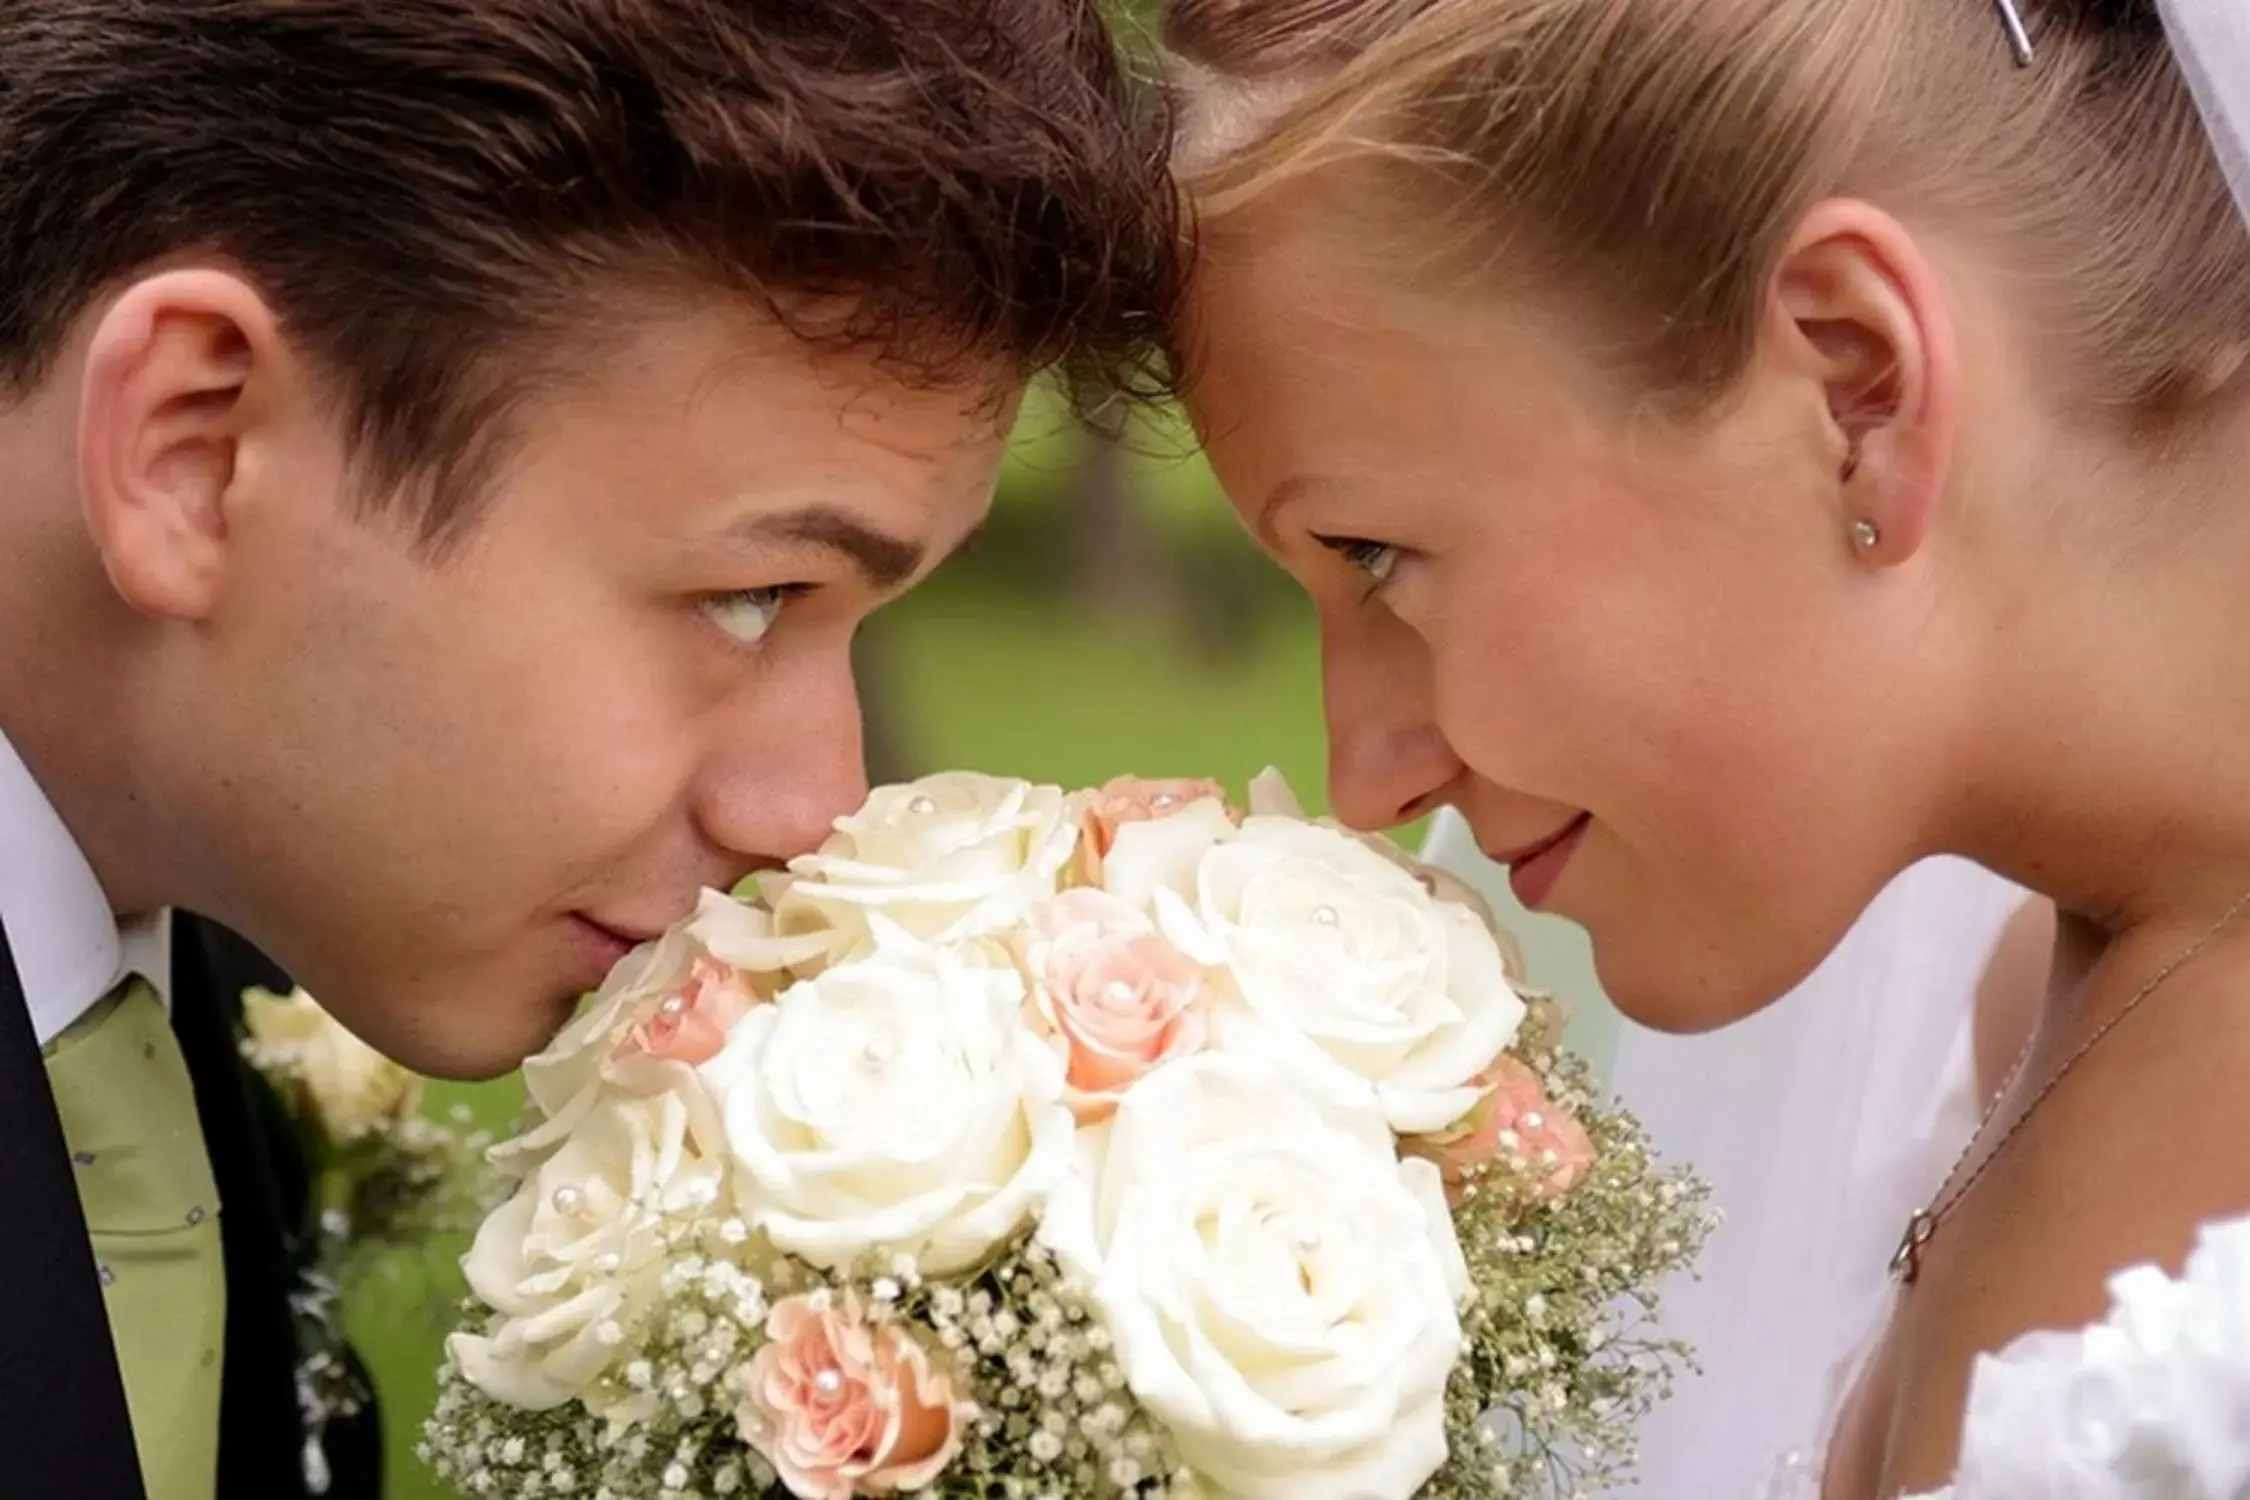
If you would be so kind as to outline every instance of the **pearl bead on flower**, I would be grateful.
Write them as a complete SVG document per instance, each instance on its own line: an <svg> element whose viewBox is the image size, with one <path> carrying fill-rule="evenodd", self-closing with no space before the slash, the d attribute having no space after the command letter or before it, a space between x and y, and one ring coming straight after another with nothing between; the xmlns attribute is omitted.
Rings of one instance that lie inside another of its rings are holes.
<svg viewBox="0 0 2250 1500"><path fill-rule="evenodd" d="M1340 914L1334 906L1323 905L1316 908L1312 914L1314 922L1322 926L1336 926L1340 920Z"/></svg>
<svg viewBox="0 0 2250 1500"><path fill-rule="evenodd" d="M687 1008L685 997L674 995L666 998L661 1002L658 1008L660 1014L669 1018L675 1018L683 1014Z"/></svg>
<svg viewBox="0 0 2250 1500"><path fill-rule="evenodd" d="M816 1391L825 1396L833 1396L840 1392L844 1383L843 1377L839 1371L831 1368L821 1370L815 1375L812 1383Z"/></svg>
<svg viewBox="0 0 2250 1500"><path fill-rule="evenodd" d="M557 1213L566 1215L575 1214L584 1203L584 1195L577 1187L564 1186L556 1188L551 1197L551 1205Z"/></svg>
<svg viewBox="0 0 2250 1500"><path fill-rule="evenodd" d="M1112 1003L1123 1004L1130 1002L1134 997L1135 991L1132 985L1124 981L1113 981L1104 987L1103 996Z"/></svg>
<svg viewBox="0 0 2250 1500"><path fill-rule="evenodd" d="M910 800L908 806L910 812L918 816L926 816L936 811L936 804L933 798L926 795L919 795Z"/></svg>

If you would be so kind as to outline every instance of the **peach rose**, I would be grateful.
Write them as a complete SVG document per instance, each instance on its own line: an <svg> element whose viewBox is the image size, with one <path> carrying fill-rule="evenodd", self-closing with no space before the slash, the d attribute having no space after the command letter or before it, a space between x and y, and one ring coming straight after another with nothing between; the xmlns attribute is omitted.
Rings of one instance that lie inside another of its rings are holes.
<svg viewBox="0 0 2250 1500"><path fill-rule="evenodd" d="M1204 972L1158 933L1149 917L1099 890L1080 889L1054 899L1030 917L1025 959L1032 983L1030 1012L1034 1027L1051 1040L1066 1063L1067 1101L1082 1124L1109 1117L1121 1092L1158 1065L1200 1050L1206 1038Z"/></svg>
<svg viewBox="0 0 2250 1500"><path fill-rule="evenodd" d="M788 1492L805 1500L838 1500L924 1489L961 1448L950 1377L903 1328L867 1321L855 1296L810 1295L787 1298L770 1309L765 1327L769 1341L754 1357L744 1377L745 1395L735 1415L743 1439L772 1464Z"/></svg>
<svg viewBox="0 0 2250 1500"><path fill-rule="evenodd" d="M1467 1171L1505 1154L1534 1171L1534 1193L1543 1198L1559 1198L1575 1190L1589 1172L1596 1154L1590 1136L1573 1116L1549 1099L1537 1074L1517 1058L1503 1053L1476 1080L1488 1093L1459 1125L1445 1132L1405 1138L1402 1149L1436 1162L1444 1176L1449 1198L1456 1200Z"/></svg>
<svg viewBox="0 0 2250 1500"><path fill-rule="evenodd" d="M695 958L687 975L650 1010L628 1028L616 1044L620 1057L638 1055L697 1067L719 1054L733 1025L761 1001L744 972L707 957Z"/></svg>
<svg viewBox="0 0 2250 1500"><path fill-rule="evenodd" d="M1216 801L1223 807L1227 805L1227 792L1217 781L1206 779L1146 779L1121 775L1086 796L1079 811L1086 852L1097 860L1110 853L1120 827L1168 817L1200 801Z"/></svg>
<svg viewBox="0 0 2250 1500"><path fill-rule="evenodd" d="M524 1090L543 1119L523 1135L493 1148L492 1161L522 1175L552 1154L605 1095L613 1091L645 1096L674 1091L693 1097L693 1068L666 1049L697 1050L703 1022L718 1023L736 990L753 1001L771 999L789 984L794 966L815 960L828 949L825 936L780 934L769 912L716 890L704 890L693 917L677 923L624 958L547 1048L523 1062ZM729 985L699 987L695 975L708 969L734 971ZM674 1024L663 1008L676 998L682 1008L672 1014L683 1023L691 1005L698 1012L696 1025Z"/></svg>

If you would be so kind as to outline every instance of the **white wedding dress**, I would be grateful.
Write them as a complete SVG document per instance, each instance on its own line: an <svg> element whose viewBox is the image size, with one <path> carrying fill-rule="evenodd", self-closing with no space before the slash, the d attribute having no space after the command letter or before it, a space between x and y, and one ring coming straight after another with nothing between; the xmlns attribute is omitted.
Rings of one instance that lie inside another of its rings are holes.
<svg viewBox="0 0 2250 1500"><path fill-rule="evenodd" d="M1959 1471L1953 1488L1924 1500L2242 1500L2250 1495L2250 1219L2206 1226L2180 1277L2142 1266L2112 1278L2112 1310L2105 1320L2077 1333L2033 1334L1977 1364L1965 1419Z"/></svg>

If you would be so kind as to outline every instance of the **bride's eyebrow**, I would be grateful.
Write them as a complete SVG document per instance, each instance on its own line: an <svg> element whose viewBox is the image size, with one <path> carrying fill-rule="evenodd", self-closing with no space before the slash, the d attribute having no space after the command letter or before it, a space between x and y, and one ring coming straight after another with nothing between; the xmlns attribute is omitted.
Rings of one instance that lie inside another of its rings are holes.
<svg viewBox="0 0 2250 1500"><path fill-rule="evenodd" d="M1275 523L1280 512L1307 495L1340 488L1341 482L1325 475L1292 475L1278 482L1267 494L1255 513L1253 528L1254 534L1269 547L1278 550L1280 546Z"/></svg>

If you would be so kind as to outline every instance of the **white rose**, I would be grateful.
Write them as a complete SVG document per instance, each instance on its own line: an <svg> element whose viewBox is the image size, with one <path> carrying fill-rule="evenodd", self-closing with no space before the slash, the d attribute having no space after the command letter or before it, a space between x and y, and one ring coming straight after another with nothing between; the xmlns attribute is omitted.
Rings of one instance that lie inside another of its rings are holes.
<svg viewBox="0 0 2250 1500"><path fill-rule="evenodd" d="M641 1097L612 1094L597 1103L519 1191L484 1221L462 1265L470 1287L502 1320L486 1334L455 1333L446 1347L466 1378L492 1398L530 1411L591 1397L592 1386L617 1360L657 1295L667 1253L666 1225L707 1211L723 1194L724 1168L721 1142L698 1137L690 1102L675 1093Z"/></svg>
<svg viewBox="0 0 2250 1500"><path fill-rule="evenodd" d="M877 950L796 986L740 1024L724 1053L703 1069L711 1090L725 1098L725 1126L742 1214L778 1247L823 1267L839 1269L870 1250L913 1253L930 1275L971 1267L1025 1224L1072 1161L1073 1116L1064 1102L1063 1061L1024 1023L1022 979L1015 971L921 944L877 919Z"/></svg>
<svg viewBox="0 0 2250 1500"><path fill-rule="evenodd" d="M1032 907L1057 892L1080 835L1073 803L1059 788L966 772L946 772L911 783L878 788L859 812L840 820L822 849L793 861L788 881L776 884L776 908L787 932L828 930L836 960L863 954L872 944L870 918L877 914L920 939L956 942L1018 923Z"/></svg>
<svg viewBox="0 0 2250 1500"><path fill-rule="evenodd" d="M1084 1167L1054 1192L1040 1234L1087 1285L1111 1333L1129 1389L1176 1441L1181 1455L1213 1492L1243 1500L1408 1500L1446 1458L1444 1391L1462 1345L1456 1307L1469 1282L1435 1167L1397 1158L1387 1126L1360 1089L1343 1097L1267 1058L1205 1053L1153 1073L1124 1096L1112 1123L1083 1134Z"/></svg>
<svg viewBox="0 0 2250 1500"><path fill-rule="evenodd" d="M792 966L816 960L826 949L818 937L778 935L770 913L717 891L703 891L695 915L627 955L546 1049L523 1063L526 1091L546 1119L526 1134L493 1149L494 1160L522 1172L562 1142L608 1089L641 1094L680 1090L693 1099L694 1061L684 1063L633 1044L637 1029L655 1022L668 1004L729 1022L782 989Z"/></svg>
<svg viewBox="0 0 2250 1500"><path fill-rule="evenodd" d="M1307 819L1295 792L1279 769L1268 767L1250 783L1248 801L1252 814L1305 820L1344 833L1410 874L1438 901L1462 906L1472 912L1486 926L1500 950L1509 978L1521 982L1528 974L1519 940L1501 921L1483 894L1442 866L1424 863L1388 837L1351 830L1332 818Z"/></svg>
<svg viewBox="0 0 2250 1500"><path fill-rule="evenodd" d="M1526 1015L1527 1005L1511 984L1500 949L1481 918L1468 907L1435 900L1414 876L1349 834L1284 817L1252 816L1232 838L1209 849L1197 869L1193 905L1162 889L1155 897L1165 930L1185 953L1228 974L1233 989L1214 1010L1214 1039L1221 1049L1277 1052L1358 1080L1372 1089L1392 1130L1405 1134L1439 1131L1466 1117L1483 1094L1477 1078L1513 1040Z"/></svg>
<svg viewBox="0 0 2250 1500"><path fill-rule="evenodd" d="M296 1079L330 1141L346 1145L419 1111L420 1079L359 1039L299 988L286 997L255 987L244 993L244 1016L249 1035L248 1055L256 1067Z"/></svg>

